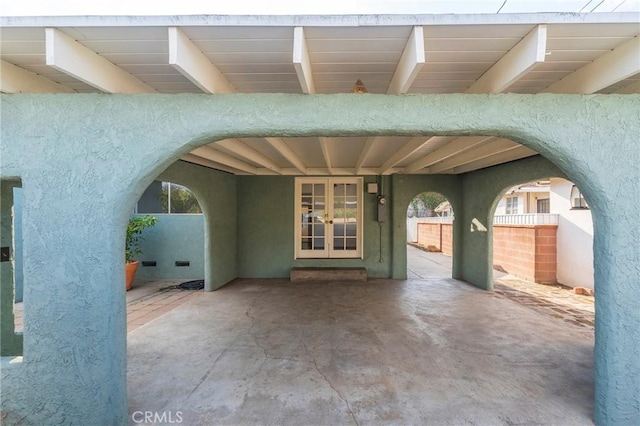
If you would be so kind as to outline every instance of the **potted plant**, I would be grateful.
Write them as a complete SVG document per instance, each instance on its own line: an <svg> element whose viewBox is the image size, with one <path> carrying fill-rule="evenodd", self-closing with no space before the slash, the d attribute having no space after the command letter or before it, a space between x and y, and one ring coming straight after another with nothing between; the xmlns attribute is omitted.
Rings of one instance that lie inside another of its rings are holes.
<svg viewBox="0 0 640 426"><path fill-rule="evenodd" d="M125 253L126 267L126 289L127 291L131 289L135 274L139 265L139 261L135 259L143 252L141 251L140 244L143 239L141 235L143 230L156 225L157 217L146 215L144 216L132 216L128 223L126 237Z"/></svg>

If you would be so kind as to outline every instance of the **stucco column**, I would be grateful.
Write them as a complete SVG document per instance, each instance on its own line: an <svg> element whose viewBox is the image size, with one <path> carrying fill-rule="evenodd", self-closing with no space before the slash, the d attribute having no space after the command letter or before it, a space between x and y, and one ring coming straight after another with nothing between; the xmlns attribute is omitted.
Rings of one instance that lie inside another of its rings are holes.
<svg viewBox="0 0 640 426"><path fill-rule="evenodd" d="M461 279L485 290L492 290L493 286L492 275L492 226L491 207L495 198L494 194L480 190L483 182L464 177L462 186L463 200L463 206L461 213L456 212L454 234L459 236L455 241L461 245L454 258L454 277Z"/></svg>
<svg viewBox="0 0 640 426"><path fill-rule="evenodd" d="M640 283L638 279L640 260L640 230L638 230L637 216L640 206L637 198L632 201L621 196L607 204L592 209L595 230L594 241L596 327L595 328L595 403L594 418L597 425L640 425ZM636 174L636 192L638 182Z"/></svg>
<svg viewBox="0 0 640 426"><path fill-rule="evenodd" d="M3 396L3 408L8 414L7 422L18 421L12 415L28 407L30 424L96 424L113 425L126 423L126 341L124 263L124 229L126 217L113 211L114 191L100 182L61 166L56 170L24 176L24 217L23 247L28 256L24 272L24 361L3 370L3 379L21 383L21 388Z"/></svg>

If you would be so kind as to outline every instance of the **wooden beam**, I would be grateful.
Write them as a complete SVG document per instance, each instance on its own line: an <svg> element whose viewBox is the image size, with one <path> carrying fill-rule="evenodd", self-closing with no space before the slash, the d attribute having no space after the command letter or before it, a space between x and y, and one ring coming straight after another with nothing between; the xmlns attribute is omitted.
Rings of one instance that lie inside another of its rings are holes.
<svg viewBox="0 0 640 426"><path fill-rule="evenodd" d="M640 93L640 81L636 81L636 82L630 84L622 87L615 91L614 93L617 94L627 94Z"/></svg>
<svg viewBox="0 0 640 426"><path fill-rule="evenodd" d="M316 93L311 64L305 37L303 27L295 27L294 30L293 58L293 62L300 85L303 93L310 94Z"/></svg>
<svg viewBox="0 0 640 426"><path fill-rule="evenodd" d="M545 60L546 52L547 29L546 25L538 25L530 32L517 44L467 89L466 93L498 93L503 91L511 85Z"/></svg>
<svg viewBox="0 0 640 426"><path fill-rule="evenodd" d="M222 73L218 69L182 31L176 27L168 27L169 54L169 64L181 73L205 93L233 93L237 91Z"/></svg>
<svg viewBox="0 0 640 426"><path fill-rule="evenodd" d="M267 137L266 140L288 161L303 174L307 175L307 168L302 161L291 149L282 139L273 137Z"/></svg>
<svg viewBox="0 0 640 426"><path fill-rule="evenodd" d="M274 172L277 174L282 174L282 169L273 161L261 153L248 146L242 142L236 139L223 139L214 143L248 160Z"/></svg>
<svg viewBox="0 0 640 426"><path fill-rule="evenodd" d="M327 138L323 137L319 137L319 139L325 163L326 163L329 175L333 174L332 173L332 168L330 154L328 148L328 142Z"/></svg>
<svg viewBox="0 0 640 426"><path fill-rule="evenodd" d="M153 93L157 91L130 74L78 42L68 35L54 28L45 28L46 65L50 66L107 93Z"/></svg>
<svg viewBox="0 0 640 426"><path fill-rule="evenodd" d="M516 146L516 147L488 157L457 167L453 168L450 172L455 174L459 174L481 169L516 160L539 154L537 152L525 146ZM443 172L447 174L447 171Z"/></svg>
<svg viewBox="0 0 640 426"><path fill-rule="evenodd" d="M414 153L428 143L431 138L422 136L423 137L415 137L410 140L398 150L393 153L392 156L383 163L378 170L380 174L390 174L390 172L394 167L394 166L408 157Z"/></svg>
<svg viewBox="0 0 640 426"><path fill-rule="evenodd" d="M492 156L498 153L512 149L520 145L508 139L496 139L483 144L480 144L442 161L427 169L428 173L439 173L444 171L450 169L488 157Z"/></svg>
<svg viewBox="0 0 640 426"><path fill-rule="evenodd" d="M359 175L361 170L366 159L370 153L372 147L376 141L380 137L367 137L364 145L361 151L355 167L355 173Z"/></svg>
<svg viewBox="0 0 640 426"><path fill-rule="evenodd" d="M219 151L209 146L203 146L191 151L191 154L196 155L205 159L231 167L254 175L258 174L258 168Z"/></svg>
<svg viewBox="0 0 640 426"><path fill-rule="evenodd" d="M413 173L419 170L432 165L449 158L485 142L493 138L491 137L480 136L482 137L460 137L455 139L442 147L423 157L413 162L405 167L405 173Z"/></svg>
<svg viewBox="0 0 640 426"><path fill-rule="evenodd" d="M38 74L2 60L0 60L0 92L7 93L75 93L73 89L58 83Z"/></svg>
<svg viewBox="0 0 640 426"><path fill-rule="evenodd" d="M425 63L424 31L422 26L414 26L406 44L391 81L387 90L387 94L406 94Z"/></svg>
<svg viewBox="0 0 640 426"><path fill-rule="evenodd" d="M560 80L546 88L543 92L552 93L572 93L589 94L594 93L631 76L640 73L640 35L626 42L609 52L603 55Z"/></svg>
<svg viewBox="0 0 640 426"><path fill-rule="evenodd" d="M199 156L192 154L187 154L183 156L182 155L181 160L200 165L214 169L226 172L233 174L245 174L239 170L221 164L216 162L211 161Z"/></svg>

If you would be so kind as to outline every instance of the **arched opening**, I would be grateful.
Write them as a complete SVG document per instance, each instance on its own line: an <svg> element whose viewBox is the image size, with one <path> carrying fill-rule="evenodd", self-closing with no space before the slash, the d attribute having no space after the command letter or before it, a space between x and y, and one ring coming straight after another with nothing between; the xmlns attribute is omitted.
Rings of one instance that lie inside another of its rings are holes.
<svg viewBox="0 0 640 426"><path fill-rule="evenodd" d="M407 209L407 278L413 279L452 278L453 230L454 212L453 207L444 195L437 192L427 191L416 195L411 201Z"/></svg>
<svg viewBox="0 0 640 426"><path fill-rule="evenodd" d="M102 403L102 411L105 413L113 407L122 418L123 385L127 382L124 376L125 340L122 335L121 321L125 315L108 316L112 321L97 321L107 317L107 313L120 312L124 305L124 290L108 286L119 279L122 274L121 255L124 231L118 231L125 224L135 201L162 169L181 155L185 155L194 148L208 143L202 139L204 135L211 138L208 140L237 135L276 136L328 134L333 136L360 132L375 135L395 129L400 135L460 132L463 130L469 133L495 133L514 135L514 138L527 143L570 172L570 176L584 189L594 213L596 227L596 276L599 285L605 285L604 299L598 298L599 303L611 314L614 308L616 321L621 321L625 327L615 327L611 322L613 315L602 315L599 338L602 345L596 350L596 359L602 367L613 368L614 372L621 372L618 366L629 360L635 347L626 345L624 351L613 352L614 343L624 341L625 333L635 333L629 326L637 319L637 311L629 309L628 288L615 282L614 278L621 277L622 272L635 273L625 264L605 261L605 249L612 247L623 252L624 245L620 241L634 248L638 244L622 232L621 224L630 224L629 206L622 206L625 214L605 213L605 200L619 201L604 195L605 190L613 184L624 184L616 175L610 184L605 178L606 172L603 164L612 158L603 156L602 162L593 161L593 155L573 148L576 135L568 135L576 127L569 124L574 122L577 110L581 114L593 110L583 106L589 100L574 97L561 98L564 108L554 109L552 115L564 117L553 125L541 121L529 122L533 104L545 101L542 97L527 98L526 101L516 97L517 102L511 102L510 108L503 108L510 97L500 97L499 101L489 96L465 98L464 107L459 105L459 99L438 99L434 107L420 97L384 97L384 103L373 96L361 102L344 97L288 97L284 103L281 96L238 96L238 97L171 97L171 113L164 111L162 105L152 114L158 121L167 119L175 110L181 110L180 120L189 116L189 126L169 122L171 131L163 132L158 128L154 134L144 135L131 125L132 122L118 116L118 96L101 97L102 106L117 103L112 109L114 116L107 123L97 123L96 127L104 125L107 130L121 119L125 127L117 132L119 143L130 143L132 150L140 161L138 169L117 170L113 166L119 158L119 151L115 149L105 152L101 160L111 161L101 169L94 169L98 177L108 177L105 181L97 181L106 196L94 202L95 190L83 187L85 181L83 173L88 173L86 167L78 171L72 168L69 188L63 186L62 193L67 201L73 191L73 196L82 195L87 205L83 205L84 219L70 222L70 228L84 231L77 233L65 232L66 251L77 252L87 247L89 254L106 254L106 260L92 259L93 264L82 268L94 267L85 277L62 259L64 266L54 282L54 287L49 288L43 286L40 289L44 291L54 292L62 287L60 283L68 283L67 276L80 276L93 287L83 294L84 298L74 299L73 296L80 286L65 286L64 290L70 292L63 302L72 304L81 314L87 313L89 308L94 309L93 315L83 315L82 319L92 327L90 335L95 338L89 343L61 339L62 331L54 327L51 347L58 348L58 341L66 344L72 342L80 345L81 350L92 351L86 359L72 358L72 354L64 359L65 365L77 365L100 373L97 377L115 376L110 386L104 390L101 397L94 397L92 402L99 404L107 396L117 402ZM490 246L487 238L487 221L493 217L491 203L494 197L483 204L473 197L475 187L483 185L495 195L506 188L509 179L505 177L525 163L508 163L447 179L458 192L454 191L459 202L456 206L464 206L464 208L456 208L456 231L464 231L462 235L456 235L456 242L461 241L461 258L466 263L470 263L469 257L476 256L482 259L468 268L466 264L461 265L461 277L473 283L474 276L480 281L487 282L487 276L491 272L488 257L485 254ZM274 199L265 196L263 183L272 179L269 185L288 187L292 178L285 176L230 176L229 190L237 197L239 187L243 194L239 201L236 197L231 204L240 211L251 207L266 205ZM484 344L492 341L486 337L491 337L492 330L488 325L494 326L498 318L500 304L490 305L495 310L472 311L472 307L480 309L482 304L468 304L448 313L447 319L457 318L463 312L471 322L471 329L477 331L478 326L482 331L468 338L475 338L472 359L461 360L463 366L490 348ZM36 207L27 211L36 224L39 219L49 223L65 217L61 209L52 209L48 218L42 213L47 202L55 205L56 195L46 191L52 186L36 173L31 174L28 188L39 196L30 200L37 202ZM406 220L406 207L410 197L398 207L393 208L402 210L398 213L394 209L392 218L402 218L399 224L396 219L392 228L402 236L395 236L388 225L384 232L387 232L387 246L394 257L390 269L399 265L406 267L401 261L396 263L395 256L402 260L402 252L406 252L406 225L401 225ZM258 338L272 331L267 328L257 332L254 323L258 310L247 309L237 311L243 314L237 317L238 322L230 327L246 327L250 331L243 342L260 348L265 346L265 341ZM264 265L273 251L273 247L281 248L277 245L281 240L269 240L276 244L260 245L258 249L245 251L248 247L243 246L239 250L234 244L219 254L235 254L242 252L246 259L229 263L231 269L237 268L240 262L257 262L253 254L261 252ZM596 374L599 385L597 401L608 400L608 395L613 391L615 398L628 406L628 394L631 394L634 384L624 387L625 392L618 392L618 388L607 387L610 375ZM254 225L248 230L237 233L238 227L231 224L228 228L233 237L229 240L232 243L246 244L242 239L251 234L255 242L265 236L264 220L247 221ZM33 114L41 111L29 104L27 108L21 108L19 100L12 104L12 110L25 113L23 118L21 114L11 113L18 129L24 120L32 120ZM54 246L59 234L30 232L26 239L32 248L36 246L34 234L43 240L38 240L39 247ZM403 187L403 182L411 180L415 183L423 179L422 176L394 176L389 177L393 190ZM282 197L282 203L269 212L288 214L287 211L293 211L292 198L287 194ZM63 311L61 302L54 304L47 310L40 301L41 312L48 318L56 318ZM51 262L33 262L29 271L31 277L48 271ZM490 300L490 293L483 293L469 287L464 300L478 301L475 295ZM269 230L269 235L282 234L287 241L292 241L286 232L292 233L292 225ZM414 312L416 318L429 318L429 312L415 310L415 306L404 306L405 309L397 312ZM116 219L101 217L105 205L115 205ZM623 131L601 122L597 123L622 139L629 136ZM474 113L465 116L464 124L460 124L459 115L451 114L452 107L463 112L473 108ZM278 354L269 351L258 352L262 355L257 364L275 359ZM302 350L299 357L312 365L317 359L306 354L304 344L296 346ZM515 354L510 365L525 365L526 353ZM341 341L358 341L358 336L363 335L352 331L344 334ZM305 106L317 113L301 119L297 115ZM127 108L127 114L133 114L134 122L145 120L134 115L145 108ZM345 300L350 302L343 305L351 307L361 294L352 295L348 299L335 299L342 303ZM102 246L93 241L85 242L91 231L98 235L92 240L102 239ZM388 347L395 347L398 343L392 335L386 335ZM64 149L56 153L62 160L71 161ZM130 104L150 102L144 99L126 98ZM385 299L383 307L389 300L402 300L402 294L394 293L392 298ZM495 110L510 111L506 122ZM597 104L588 104L600 109L608 100L600 98ZM42 337L42 330L32 327L36 339ZM71 386L77 383L69 379L65 390L71 393ZM425 341L437 341L441 336L426 336ZM297 336L308 336L303 329L296 328ZM245 287L243 295L255 291L250 285ZM357 351L366 345L359 345L350 354L363 355ZM239 216L237 213L228 215L235 224ZM35 351L33 354L41 355L33 341L30 348ZM219 319L213 310L209 319L213 322ZM229 272L230 280L239 275L233 271ZM498 364L484 358L484 365ZM107 219L98 225L104 225L104 229L97 225L97 219ZM212 262L220 259L217 253L211 257ZM555 360L566 360L566 356L557 355ZM615 240L606 231L615 230ZM10 158L14 159L20 156L10 151ZM149 357L154 355L150 351L144 360L148 364ZM198 342L194 335L187 344ZM214 103L222 102L224 112ZM194 381L193 390L204 373ZM213 294L228 295L224 290ZM538 329L536 340L543 337ZM80 97L79 106L87 101ZM211 119L218 116L224 117L223 120ZM450 332L464 327L449 328ZM104 169L108 169L114 176L108 175ZM390 317L394 312L382 312ZM152 125L143 129L148 133ZM401 245L401 251L396 251L395 247ZM486 341L478 341L481 334ZM208 361L215 364L217 357ZM385 107L376 107L378 101ZM384 124L378 124L384 115ZM332 354L323 354L330 360ZM69 113L82 116L78 111ZM100 143L93 148L102 149ZM397 194L396 201L404 197ZM385 234L381 231L379 235L385 239ZM615 362L607 363L612 356ZM425 123L425 117L429 117L429 123ZM59 172L50 169L52 175ZM315 342L317 348L324 345ZM467 395L471 401L475 395ZM422 340L413 340L418 345ZM607 115L609 121L614 114ZM517 119L526 121L518 124ZM411 191L411 198L417 191ZM402 318L394 317L400 323ZM75 275L66 271L76 271ZM445 177L432 177L445 180ZM483 396L491 391L482 392ZM477 377L479 383L485 383ZM457 379L464 380L464 375ZM150 151L149 146L156 147ZM487 389L499 388L490 386ZM478 223L486 229L482 230ZM339 306L334 302L331 306ZM336 108L336 102L341 106ZM369 110L373 106L373 113ZM618 222L609 219L615 218Z"/></svg>
<svg viewBox="0 0 640 426"><path fill-rule="evenodd" d="M575 326L593 331L595 321L593 259L593 225L588 206L575 184L561 177L546 177L533 181L527 181L511 186L499 196L494 205L492 249L494 276L494 288L497 292L521 303L527 303L533 307Z"/></svg>
<svg viewBox="0 0 640 426"><path fill-rule="evenodd" d="M131 331L143 325L193 297L193 292L204 288L205 275L206 249L205 215L196 196L187 186L172 182L155 179L146 189L135 206L131 220L153 218L152 226L142 230L137 247L136 259L139 263L134 278L133 286L127 292L127 330Z"/></svg>

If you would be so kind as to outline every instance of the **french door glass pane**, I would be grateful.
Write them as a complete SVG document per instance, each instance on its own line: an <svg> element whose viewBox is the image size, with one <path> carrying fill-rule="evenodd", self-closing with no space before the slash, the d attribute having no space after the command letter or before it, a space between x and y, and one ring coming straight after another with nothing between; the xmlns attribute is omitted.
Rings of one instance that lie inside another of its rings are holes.
<svg viewBox="0 0 640 426"><path fill-rule="evenodd" d="M334 184L333 220L333 233L334 237L333 242L333 248L335 251L346 250L356 250L357 238L344 238L347 237L356 237L358 224L357 221L358 216L357 193L357 184Z"/></svg>
<svg viewBox="0 0 640 426"><path fill-rule="evenodd" d="M301 250L325 250L325 225L324 221L325 209L325 184L321 184L302 183L302 212L301 223L302 227L301 238Z"/></svg>

